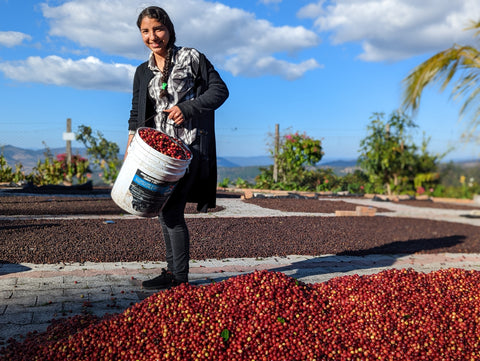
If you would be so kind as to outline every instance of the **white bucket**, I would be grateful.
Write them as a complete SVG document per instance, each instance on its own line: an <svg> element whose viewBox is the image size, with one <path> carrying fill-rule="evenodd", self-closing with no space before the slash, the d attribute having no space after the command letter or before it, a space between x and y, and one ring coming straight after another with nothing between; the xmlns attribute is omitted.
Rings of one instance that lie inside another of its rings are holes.
<svg viewBox="0 0 480 361"><path fill-rule="evenodd" d="M150 146L142 139L137 131L129 146L126 158L120 170L111 192L111 196L115 203L121 208L131 214L143 217L157 217L178 182L184 175L191 161L191 156L187 159L176 159L166 155L156 150ZM191 153L186 145L177 140L173 140L178 144Z"/></svg>

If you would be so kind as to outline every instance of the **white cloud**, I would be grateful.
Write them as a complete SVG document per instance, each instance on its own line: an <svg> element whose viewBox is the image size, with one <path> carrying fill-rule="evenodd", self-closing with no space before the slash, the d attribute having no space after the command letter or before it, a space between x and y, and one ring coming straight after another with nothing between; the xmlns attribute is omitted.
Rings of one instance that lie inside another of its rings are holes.
<svg viewBox="0 0 480 361"><path fill-rule="evenodd" d="M85 47L100 49L108 54L121 55L126 57L140 59L144 53L142 42L136 24L136 15L141 9L137 2L125 0L118 1L94 0L74 0L55 7L46 3L42 4L42 11L50 26L49 34L53 36L67 38Z"/></svg>
<svg viewBox="0 0 480 361"><path fill-rule="evenodd" d="M0 46L13 47L21 44L26 40L31 40L31 36L30 35L19 32L13 31L0 31Z"/></svg>
<svg viewBox="0 0 480 361"><path fill-rule="evenodd" d="M286 61L267 56L266 57L256 58L255 59L249 58L248 59L239 57L232 58L225 63L226 68L235 70L236 69L246 67L243 72L245 76L254 77L265 75L283 76L288 80L293 80L298 78L308 71L320 67L316 61L312 60L308 60L298 64L292 64Z"/></svg>
<svg viewBox="0 0 480 361"><path fill-rule="evenodd" d="M264 69L260 65L264 59L270 59L271 63L281 64L274 73L286 79L294 79L300 77L306 72L320 66L314 58L298 62L290 59L293 55L318 45L319 39L316 33L303 27L293 27L289 26L277 27L267 21L255 18L254 14L218 3L201 0L165 0L162 5L170 15L175 26L178 45L191 46L205 53L217 67L222 68L236 75L257 76L264 74ZM145 5L144 0L74 0L55 7L47 4L42 5L43 14L49 20L51 36L65 37L85 47L101 49L104 53L142 60L146 59L147 53L135 24L137 15Z"/></svg>
<svg viewBox="0 0 480 361"><path fill-rule="evenodd" d="M297 16L301 18L315 18L319 17L324 14L323 3L324 5L325 0L321 0L317 3L312 3L307 5L303 7L297 12Z"/></svg>
<svg viewBox="0 0 480 361"><path fill-rule="evenodd" d="M37 57L30 57L23 61L9 62L0 63L0 70L9 78L22 82L35 82L60 86L67 86L79 89L109 90L130 92L135 69L133 65L119 64L107 64L94 57L89 57L78 60L66 59L56 56L49 56L45 58Z"/></svg>
<svg viewBox="0 0 480 361"><path fill-rule="evenodd" d="M304 18L315 18L315 27L322 32L331 32L331 38L334 44L341 44L351 42L356 42L362 44L363 52L359 57L364 60L371 61L399 60L413 56L442 50L451 46L455 43L464 43L472 40L472 33L464 31L471 20L477 20L480 13L480 2L476 0L366 0L333 0L327 3L323 0L310 4L300 10L297 15Z"/></svg>

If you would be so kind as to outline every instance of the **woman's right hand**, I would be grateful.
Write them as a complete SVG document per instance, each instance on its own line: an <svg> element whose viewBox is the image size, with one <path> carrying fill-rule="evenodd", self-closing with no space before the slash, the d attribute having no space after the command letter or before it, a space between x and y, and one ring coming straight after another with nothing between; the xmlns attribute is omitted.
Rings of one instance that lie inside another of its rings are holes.
<svg viewBox="0 0 480 361"><path fill-rule="evenodd" d="M184 120L184 116L180 108L176 105L171 108L163 110L168 115L168 119L170 119L174 121L174 123L178 126L182 125L185 119Z"/></svg>

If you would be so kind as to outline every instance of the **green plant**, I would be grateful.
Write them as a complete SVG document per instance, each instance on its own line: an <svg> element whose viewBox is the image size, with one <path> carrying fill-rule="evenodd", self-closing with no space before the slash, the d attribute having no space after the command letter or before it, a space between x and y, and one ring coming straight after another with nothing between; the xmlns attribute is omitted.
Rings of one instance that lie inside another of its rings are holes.
<svg viewBox="0 0 480 361"><path fill-rule="evenodd" d="M399 112L394 112L388 121L384 122L382 113L375 113L369 126L367 136L360 143L360 155L358 163L368 176L375 189L383 186L387 194L398 193L415 193L415 177L420 174L424 174L424 178L417 178L417 184L423 180L430 179L428 186L432 186L438 178L437 163L447 152L442 155L432 155L428 153L427 148L430 139L424 137L420 148L412 141L411 130L417 126L411 119Z"/></svg>
<svg viewBox="0 0 480 361"><path fill-rule="evenodd" d="M230 183L230 179L227 177L228 178L224 178L222 181L221 180L218 184L219 187L224 188L228 188L228 187Z"/></svg>
<svg viewBox="0 0 480 361"><path fill-rule="evenodd" d="M304 133L302 134L297 132L287 134L281 137L279 141L279 148L277 156L278 181L274 181L273 170L273 166L266 168L260 168L260 173L255 180L257 188L295 190L302 190L306 188L310 188L310 186L305 184L305 178L310 176L307 166L313 166L321 160L324 154L322 148L320 140L313 139ZM274 156L276 151L271 148L270 153Z"/></svg>
<svg viewBox="0 0 480 361"><path fill-rule="evenodd" d="M15 167L15 171L13 171L12 167L9 166L7 161L2 152L0 155L0 182L12 182L17 183L23 180L25 180L25 176L23 170L22 171L23 166L20 164L16 164Z"/></svg>
<svg viewBox="0 0 480 361"><path fill-rule="evenodd" d="M238 188L250 188L251 186L251 184L245 180L239 177L239 179L238 177L235 183L235 186Z"/></svg>
<svg viewBox="0 0 480 361"><path fill-rule="evenodd" d="M91 128L92 127L81 125L78 129L76 140L81 142L87 147L87 154L93 157L93 163L99 166L102 170L101 177L105 183L110 184L114 183L118 175L121 163L121 161L118 156L119 152L119 148L117 144L113 142L111 142L104 138L103 134L99 131L97 131L95 136Z"/></svg>
<svg viewBox="0 0 480 361"><path fill-rule="evenodd" d="M43 161L39 159L36 166L33 168L33 172L27 177L30 181L37 185L58 184L62 183L66 178L66 174L62 168L62 164L57 160L53 157L53 155L49 149L44 142L44 144L46 147L44 154L44 159Z"/></svg>
<svg viewBox="0 0 480 361"><path fill-rule="evenodd" d="M13 179L13 174L12 169L8 164L3 154L4 153L0 154L0 181L3 182L11 182Z"/></svg>
<svg viewBox="0 0 480 361"><path fill-rule="evenodd" d="M65 183L73 184L75 178L81 183L86 182L88 174L90 172L88 160L78 155L72 155L70 164L68 163L66 153L58 154L55 158L51 151L44 142L45 148L43 161L39 159L36 166L33 169L32 173L26 176L27 179L36 185L58 184Z"/></svg>
<svg viewBox="0 0 480 361"><path fill-rule="evenodd" d="M266 167L261 167L260 170L260 174L255 177L255 187L259 189L278 189L280 188L275 188L279 185L274 182L273 181L273 166L270 166Z"/></svg>
<svg viewBox="0 0 480 361"><path fill-rule="evenodd" d="M26 178L25 174L23 170L23 165L19 163L18 162L15 166L15 171L13 175L13 181L14 183L18 183L25 180Z"/></svg>
<svg viewBox="0 0 480 361"><path fill-rule="evenodd" d="M357 169L353 173L349 173L339 179L340 186L342 191L347 191L353 194L363 194L367 192L368 176L362 171Z"/></svg>
<svg viewBox="0 0 480 361"><path fill-rule="evenodd" d="M302 179L298 180L301 187L307 190L320 192L323 191L331 191L335 188L338 183L338 177L336 176L331 168L324 168L318 169L310 169L302 173Z"/></svg>
<svg viewBox="0 0 480 361"><path fill-rule="evenodd" d="M87 181L88 175L91 171L89 167L89 160L79 155L72 155L71 158L70 165L68 162L67 155L64 153L56 155L56 160L61 163L61 167L64 173L64 177L67 182L73 182L73 178L76 177L80 183L84 183Z"/></svg>
<svg viewBox="0 0 480 361"><path fill-rule="evenodd" d="M278 155L278 165L279 175L284 182L288 182L290 178L295 178L295 174L300 171L304 171L306 166L313 166L321 160L324 154L322 150L321 141L310 138L305 133L301 134L297 132L297 133L285 135L280 146L280 151Z"/></svg>

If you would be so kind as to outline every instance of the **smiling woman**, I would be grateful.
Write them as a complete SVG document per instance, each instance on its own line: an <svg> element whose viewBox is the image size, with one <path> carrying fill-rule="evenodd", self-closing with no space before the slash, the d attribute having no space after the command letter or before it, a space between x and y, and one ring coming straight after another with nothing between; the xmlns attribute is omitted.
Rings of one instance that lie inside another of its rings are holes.
<svg viewBox="0 0 480 361"><path fill-rule="evenodd" d="M129 122L129 135L125 159L130 160L127 156L129 147L139 130L144 127L152 127L172 137L179 138L189 146L193 156L187 173L176 185L160 213L159 218L166 247L167 269L159 276L142 284L144 288L167 288L188 282L190 247L190 238L184 215L186 202L198 203L198 211L206 212L208 208L215 208L217 176L214 119L214 111L222 105L229 95L227 87L213 66L204 55L195 49L175 46L176 39L174 27L167 13L161 8L153 6L143 10L138 17L137 24L145 46L151 50L150 58L137 68L134 79L132 105Z"/></svg>

